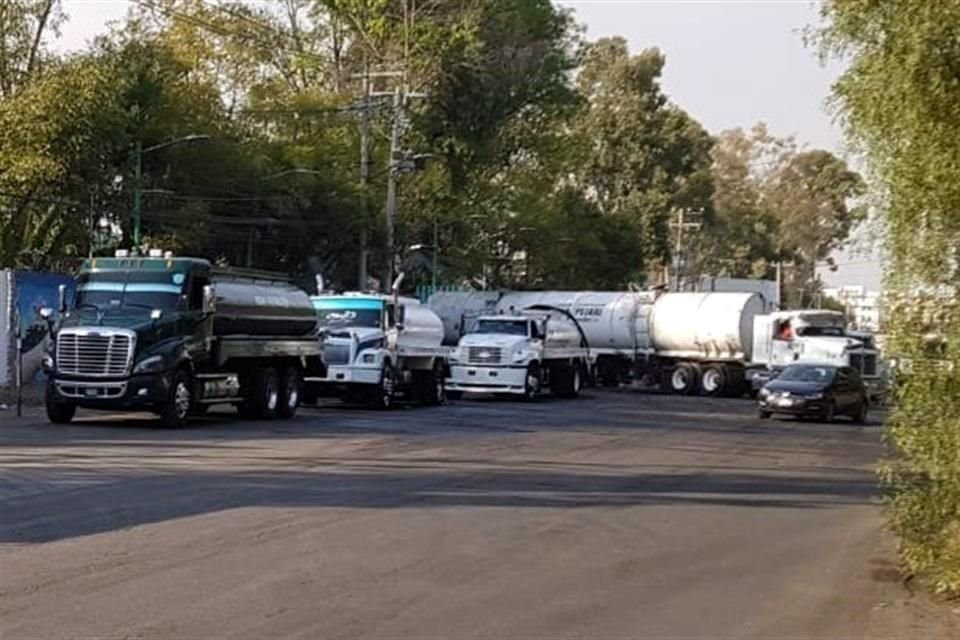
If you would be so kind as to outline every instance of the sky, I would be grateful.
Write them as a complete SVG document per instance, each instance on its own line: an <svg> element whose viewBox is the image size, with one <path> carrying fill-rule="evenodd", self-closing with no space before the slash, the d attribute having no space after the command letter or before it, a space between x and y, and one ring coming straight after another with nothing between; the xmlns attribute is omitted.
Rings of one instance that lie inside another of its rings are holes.
<svg viewBox="0 0 960 640"><path fill-rule="evenodd" d="M841 129L832 118L825 104L831 85L844 68L835 61L822 66L815 51L803 43L803 29L818 23L818 4L809 0L557 0L558 5L574 10L578 22L585 24L587 39L616 35L624 36L633 52L656 46L667 56L662 84L669 97L714 133L763 121L775 136L795 136L799 144L826 149L845 156ZM96 35L105 31L107 21L121 19L127 12L128 0L63 0L69 18L55 47L63 51L79 51ZM876 259L857 250L833 256L842 267L836 272L822 272L826 285L862 284L873 290L880 289L880 273Z"/></svg>

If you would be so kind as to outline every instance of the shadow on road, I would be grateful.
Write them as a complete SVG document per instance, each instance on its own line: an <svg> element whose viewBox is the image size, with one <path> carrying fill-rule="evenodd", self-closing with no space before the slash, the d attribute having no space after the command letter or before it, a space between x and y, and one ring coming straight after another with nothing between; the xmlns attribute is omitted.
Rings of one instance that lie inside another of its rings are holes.
<svg viewBox="0 0 960 640"><path fill-rule="evenodd" d="M470 472L444 470L408 463L405 468L391 467L385 470L250 472L220 473L197 471L123 475L104 482L44 494L5 500L0 507L0 542L45 542L244 507L272 507L295 508L340 507L383 509L410 507L477 507L568 508L664 505L686 507L700 505L763 508L808 509L869 502L875 494L875 483L870 473L762 473L720 472L592 474L535 470L487 470Z"/></svg>

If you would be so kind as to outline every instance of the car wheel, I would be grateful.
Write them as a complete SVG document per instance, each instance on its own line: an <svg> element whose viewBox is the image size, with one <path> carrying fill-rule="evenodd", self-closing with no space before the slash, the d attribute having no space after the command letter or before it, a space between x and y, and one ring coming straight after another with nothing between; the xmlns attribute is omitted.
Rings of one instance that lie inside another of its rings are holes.
<svg viewBox="0 0 960 640"><path fill-rule="evenodd" d="M867 422L869 407L869 403L867 399L863 398L858 406L858 409L856 413L853 417L854 422L858 424L864 424Z"/></svg>
<svg viewBox="0 0 960 640"><path fill-rule="evenodd" d="M758 410L758 417L761 419L768 419L772 416L772 412L764 410L760 409L762 410Z"/></svg>
<svg viewBox="0 0 960 640"><path fill-rule="evenodd" d="M822 421L826 423L832 423L834 419L835 415L835 403L831 399L826 405L823 411L822 417Z"/></svg>

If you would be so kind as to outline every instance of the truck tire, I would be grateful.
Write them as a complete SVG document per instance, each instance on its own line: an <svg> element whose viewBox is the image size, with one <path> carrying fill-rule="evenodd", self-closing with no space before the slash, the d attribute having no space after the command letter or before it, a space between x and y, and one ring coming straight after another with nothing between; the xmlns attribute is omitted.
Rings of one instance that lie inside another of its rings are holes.
<svg viewBox="0 0 960 640"><path fill-rule="evenodd" d="M393 407L396 390L396 384L395 375L392 366L386 362L381 372L380 382L370 393L368 397L368 404L373 408L386 411Z"/></svg>
<svg viewBox="0 0 960 640"><path fill-rule="evenodd" d="M559 367L555 370L556 374L554 385L554 389L557 395L563 398L574 398L578 397L582 388L582 371L578 364L568 367Z"/></svg>
<svg viewBox="0 0 960 640"><path fill-rule="evenodd" d="M674 394L688 395L692 395L697 392L699 379L699 368L690 363L682 362L674 366L668 376L669 388Z"/></svg>
<svg viewBox="0 0 960 640"><path fill-rule="evenodd" d="M443 365L440 363L436 363L429 377L429 395L426 399L427 406L440 406L446 403L445 377Z"/></svg>
<svg viewBox="0 0 960 640"><path fill-rule="evenodd" d="M280 382L277 370L273 367L266 367L261 369L254 370L249 376L247 388L245 390L245 399L240 408L241 413L255 418L268 419L275 417L280 400Z"/></svg>
<svg viewBox="0 0 960 640"><path fill-rule="evenodd" d="M727 367L719 364L713 364L706 367L703 371L700 382L701 389L704 395L715 397L724 395L727 389L728 377Z"/></svg>
<svg viewBox="0 0 960 640"><path fill-rule="evenodd" d="M56 402L53 394L52 383L48 383L45 395L45 402L46 412L49 422L55 424L69 424L73 419L76 412L76 405L69 403Z"/></svg>
<svg viewBox="0 0 960 640"><path fill-rule="evenodd" d="M598 362L598 372L600 384L604 387L613 388L619 387L621 383L621 374L619 364L617 361L611 358L604 358Z"/></svg>
<svg viewBox="0 0 960 640"><path fill-rule="evenodd" d="M542 385L542 374L539 364L534 362L529 364L527 368L524 383L524 391L523 396L526 401L534 401L539 397Z"/></svg>
<svg viewBox="0 0 960 640"><path fill-rule="evenodd" d="M279 402L277 408L277 416L284 419L289 419L295 416L300 402L301 384L302 386L300 371L298 367L294 366L284 368L281 380Z"/></svg>
<svg viewBox="0 0 960 640"><path fill-rule="evenodd" d="M167 396L164 402L158 409L160 424L164 427L173 429L185 426L189 419L193 401L192 383L188 372L182 369L174 373Z"/></svg>

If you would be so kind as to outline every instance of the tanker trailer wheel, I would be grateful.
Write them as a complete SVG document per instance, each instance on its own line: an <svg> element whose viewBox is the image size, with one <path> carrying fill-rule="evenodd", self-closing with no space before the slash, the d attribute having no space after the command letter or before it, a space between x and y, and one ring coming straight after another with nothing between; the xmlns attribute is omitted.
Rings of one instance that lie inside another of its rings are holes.
<svg viewBox="0 0 960 640"><path fill-rule="evenodd" d="M574 398L578 397L582 388L583 379L580 364L574 364L568 367L563 367L556 370L559 375L556 376L557 384L555 390L558 396L565 398Z"/></svg>
<svg viewBox="0 0 960 640"><path fill-rule="evenodd" d="M701 379L701 389L705 395L714 397L724 395L727 388L727 380L728 376L726 367L722 365L709 365L703 371Z"/></svg>
<svg viewBox="0 0 960 640"><path fill-rule="evenodd" d="M669 383L670 389L673 393L685 395L690 395L695 394L698 386L698 368L691 363L683 363L676 364L669 374Z"/></svg>
<svg viewBox="0 0 960 640"><path fill-rule="evenodd" d="M269 419L276 415L281 396L279 375L275 367L266 367L252 371L248 379L249 383L245 391L245 399L240 408L241 414L263 419Z"/></svg>
<svg viewBox="0 0 960 640"><path fill-rule="evenodd" d="M168 428L179 428L186 425L192 408L193 396L190 375L183 369L176 371L171 382L168 396L159 410L160 424Z"/></svg>
<svg viewBox="0 0 960 640"><path fill-rule="evenodd" d="M283 370L283 374L281 379L279 403L277 409L277 414L279 418L288 419L294 417L300 402L301 387L302 383L299 368L295 366L289 366Z"/></svg>
<svg viewBox="0 0 960 640"><path fill-rule="evenodd" d="M534 362L529 364L526 371L524 386L523 398L528 401L536 400L539 396L542 388L542 373L539 364Z"/></svg>

